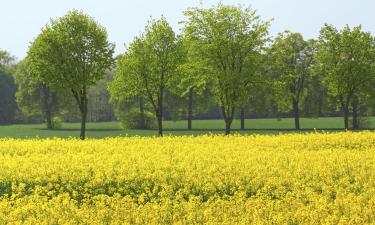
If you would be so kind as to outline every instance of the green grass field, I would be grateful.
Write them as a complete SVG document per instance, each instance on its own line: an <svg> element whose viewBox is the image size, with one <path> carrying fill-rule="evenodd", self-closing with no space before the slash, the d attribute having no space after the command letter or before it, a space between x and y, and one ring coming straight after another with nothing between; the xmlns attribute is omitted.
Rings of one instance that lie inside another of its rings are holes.
<svg viewBox="0 0 375 225"><path fill-rule="evenodd" d="M59 137L63 138L72 137L78 137L80 125L79 123L64 123L62 128L57 130L46 130L44 124L12 125L8 125L0 126L0 137L23 138L33 138L38 137L42 138L51 137ZM293 118L287 118L283 119L246 119L246 131L239 131L239 121L235 120L232 127L234 133L248 134L255 133L268 133L293 132L294 122ZM197 135L207 133L223 133L224 124L223 120L195 120L193 123L193 131L186 131L187 123L186 121L176 121L178 122L168 121L164 121L165 134L178 135ZM120 136L132 136L136 135L143 136L152 136L157 135L157 130L122 130L119 122L105 122L101 123L87 123L87 138L98 138ZM315 128L319 130L334 130L343 129L343 119L339 117L332 117L328 118L321 118L317 119L311 118L301 118L301 127L303 132L312 130ZM375 127L375 117L369 118L370 128Z"/></svg>

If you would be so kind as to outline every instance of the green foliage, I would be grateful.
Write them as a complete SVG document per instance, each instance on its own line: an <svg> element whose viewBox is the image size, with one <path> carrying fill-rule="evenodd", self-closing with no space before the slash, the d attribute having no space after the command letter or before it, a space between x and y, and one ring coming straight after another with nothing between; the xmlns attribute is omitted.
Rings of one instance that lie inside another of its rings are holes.
<svg viewBox="0 0 375 225"><path fill-rule="evenodd" d="M118 121L119 121L123 124L122 128L127 128L126 124L128 119L128 115L133 114L130 112L139 112L140 115L142 115L142 112L148 112L153 110L152 106L147 102L144 101L144 97L142 96L137 96L137 97L125 101L123 100L111 101L114 106L115 111L115 115ZM136 126L140 129L146 129L145 124L147 122L142 121L142 117L140 116L137 123L140 125Z"/></svg>
<svg viewBox="0 0 375 225"><path fill-rule="evenodd" d="M43 28L41 33L34 41L30 47L28 53L28 58L30 62L30 71L33 76L36 76L45 82L59 89L71 89L74 93L84 88L93 85L103 77L105 73L112 65L113 61L112 57L114 49L114 45L108 42L106 30L90 17L84 13L74 10L57 20L53 20Z"/></svg>
<svg viewBox="0 0 375 225"><path fill-rule="evenodd" d="M8 52L0 49L0 71L2 71L4 73L10 74L14 71L12 71L15 58Z"/></svg>
<svg viewBox="0 0 375 225"><path fill-rule="evenodd" d="M27 60L24 60L18 63L15 75L15 80L18 86L18 89L16 95L17 102L18 106L23 113L27 116L41 116L42 114L41 103L40 99L41 95L40 91L41 83L39 82L29 74Z"/></svg>
<svg viewBox="0 0 375 225"><path fill-rule="evenodd" d="M52 118L56 116L60 116L71 106L72 98L70 98L65 94L55 91L43 82L39 81L37 77L31 75L29 71L29 64L27 59L26 59L18 63L16 71L14 76L18 87L16 94L16 98L18 107L21 111L25 117L36 117L43 118L43 121L47 121L47 128L54 129Z"/></svg>
<svg viewBox="0 0 375 225"><path fill-rule="evenodd" d="M41 33L34 41L31 45L28 52L28 58L30 65L30 74L36 77L41 81L56 89L62 90L72 93L80 109L82 120L81 139L85 139L85 125L88 107L87 89L101 79L107 70L111 69L114 61L112 57L114 50L114 45L108 42L105 28L101 26L92 18L81 12L74 10L57 20L53 20L43 28Z"/></svg>
<svg viewBox="0 0 375 225"><path fill-rule="evenodd" d="M62 119L61 118L56 116L57 117L53 117L52 120L53 128L55 129L59 129L63 127Z"/></svg>
<svg viewBox="0 0 375 225"><path fill-rule="evenodd" d="M292 100L299 102L306 93L305 87L311 76L310 69L313 63L314 47L314 41L305 41L300 33L293 33L289 31L286 31L281 33L276 37L274 42L270 49L272 73L270 73L274 88L275 89L274 96L280 108L284 110L290 110L292 107Z"/></svg>
<svg viewBox="0 0 375 225"><path fill-rule="evenodd" d="M184 12L187 20L183 22L184 41L188 49L188 63L186 67L189 75L193 77L188 80L194 81L198 85L210 83L212 86L213 92L221 106L223 115L228 127L227 132L229 133L230 125L233 119L235 108L241 106L247 98L247 89L257 78L258 73L257 66L260 54L264 45L268 40L268 32L269 22L263 22L256 14L255 10L248 8L229 6L224 6L220 4L216 7L207 9L191 8Z"/></svg>
<svg viewBox="0 0 375 225"><path fill-rule="evenodd" d="M143 34L136 38L129 46L126 52L118 59L116 73L114 80L109 86L110 93L113 100L124 100L131 99L137 96L142 95L146 97L150 102L158 119L159 133L162 136L162 124L163 108L164 90L172 85L178 77L177 69L182 57L181 43L164 17L159 20L153 20L147 25Z"/></svg>
<svg viewBox="0 0 375 225"><path fill-rule="evenodd" d="M340 31L330 25L326 25L321 29L319 38L318 51L316 55L317 63L316 69L324 75L323 80L323 84L327 89L329 94L337 98L339 105L344 110L345 127L349 129L348 121L349 111L353 98L363 94L366 89L365 86L372 83L375 77L375 41L369 32L363 32L360 25L352 29L347 25Z"/></svg>
<svg viewBox="0 0 375 225"><path fill-rule="evenodd" d="M170 91L166 91L165 96L164 94L165 101L165 105L164 110L168 112L169 115L171 120L175 121L179 120L184 119L186 118L187 108L187 99L185 96L181 96Z"/></svg>
<svg viewBox="0 0 375 225"><path fill-rule="evenodd" d="M124 113L123 114L123 115L119 117L119 122L120 120L121 126L125 129L155 129L157 126L156 122L155 117L151 112L147 112L147 111L142 114L139 110L133 109L129 111Z"/></svg>
<svg viewBox="0 0 375 225"><path fill-rule="evenodd" d="M157 21L153 20L146 26L145 32L134 40L129 46L126 52L118 59L116 73L114 80L110 86L111 96L115 99L130 99L142 93L149 98L151 102L156 105L157 98L160 97L160 88L169 87L173 79L175 79L179 56L179 44L176 36L164 17Z"/></svg>
<svg viewBox="0 0 375 225"><path fill-rule="evenodd" d="M0 124L5 124L13 122L13 120L17 110L16 102L14 97L17 87L15 83L12 75L14 71L14 58L6 51L0 49L0 97L1 95L0 102Z"/></svg>
<svg viewBox="0 0 375 225"><path fill-rule="evenodd" d="M375 107L375 95L373 89L375 85L375 38L368 32L363 32L360 26L352 28L345 26L341 31L330 25L326 25L321 29L319 40L304 40L301 34L288 31L279 34L270 47L268 32L270 22L263 21L252 8L240 6L228 6L219 4L213 8L190 8L184 12L185 17L181 37L175 33L164 17L159 20L151 20L140 35L127 47L126 52L118 57L116 71L112 67L115 61L112 57L115 46L108 41L106 30L92 18L82 12L74 10L61 18L53 20L41 30L41 34L32 41L27 58L14 67L15 58L6 51L0 50L0 124L14 120L14 115L48 120L52 127L54 117L64 117L64 113L77 114L85 123L87 114L95 121L104 121L113 119L113 108L109 107L109 94L113 105L117 107L116 116L126 124L132 124L125 116L129 115L136 120L131 126L141 128L139 120L142 111L153 112L158 121L159 131L162 132L162 123L163 117L177 121L196 114L208 112L209 116L218 116L220 109L224 118L228 134L238 107L246 109L246 115L261 117L290 116L290 108L299 115L299 106L305 116L337 115L341 109L347 122L349 116L357 117L358 122L366 126L364 118L373 114ZM134 99L145 98L144 106L134 105ZM78 105L78 109L73 110L71 104L73 97ZM15 95L18 105L18 110L13 97L18 84L18 90ZM86 128L83 122L81 132ZM71 121L79 119L75 116Z"/></svg>
<svg viewBox="0 0 375 225"><path fill-rule="evenodd" d="M303 100L303 115L309 117L317 117L327 114L325 113L336 112L336 104L331 105L332 97L327 95L327 89L323 86L321 81L322 77L320 74L312 74L310 81L306 84L306 96Z"/></svg>
<svg viewBox="0 0 375 225"><path fill-rule="evenodd" d="M114 109L113 105L110 101L110 95L107 87L109 83L113 80L113 78L115 71L111 70L106 73L105 77L101 80L95 85L91 87L88 91L88 96L89 102L88 109L89 115L88 119L92 121L98 121L96 122L105 121L109 121L114 119Z"/></svg>
<svg viewBox="0 0 375 225"><path fill-rule="evenodd" d="M1 95L0 102L0 124L7 124L13 122L13 120L17 110L17 105L14 97L17 87L12 76L3 72L0 69L0 97Z"/></svg>
<svg viewBox="0 0 375 225"><path fill-rule="evenodd" d="M340 31L330 25L326 25L320 30L319 47L317 54L318 66L317 68L324 72L323 84L328 88L330 94L344 99L342 100L350 102L352 95L369 81L373 79L374 71L373 65L375 58L375 43L373 38L370 33L362 31L360 26L350 29L350 27L346 26Z"/></svg>

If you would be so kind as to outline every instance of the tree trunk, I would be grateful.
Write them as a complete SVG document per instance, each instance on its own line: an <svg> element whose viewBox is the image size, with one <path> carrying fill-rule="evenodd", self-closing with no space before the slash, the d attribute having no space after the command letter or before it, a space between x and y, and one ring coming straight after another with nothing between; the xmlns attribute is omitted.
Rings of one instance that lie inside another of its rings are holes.
<svg viewBox="0 0 375 225"><path fill-rule="evenodd" d="M84 93L80 98L81 98L80 104L81 120L81 121L80 139L83 140L84 140L86 136L85 137L86 127L87 114L88 108L88 100L86 94L85 90Z"/></svg>
<svg viewBox="0 0 375 225"><path fill-rule="evenodd" d="M159 92L158 105L157 115L158 125L158 132L159 136L163 136L163 126L162 122L163 118L163 88L160 88Z"/></svg>
<svg viewBox="0 0 375 225"><path fill-rule="evenodd" d="M145 129L145 121L144 106L144 101L143 96L140 96L139 98L139 102L141 121L140 120L141 124L141 128L144 129Z"/></svg>
<svg viewBox="0 0 375 225"><path fill-rule="evenodd" d="M232 121L230 119L226 119L228 120L225 120L225 135L229 135L231 130L231 125Z"/></svg>
<svg viewBox="0 0 375 225"><path fill-rule="evenodd" d="M86 136L85 137L86 125L86 121L87 113L83 112L81 112L81 124L80 135L80 139L83 140L84 140Z"/></svg>
<svg viewBox="0 0 375 225"><path fill-rule="evenodd" d="M47 111L46 109L45 116L47 124L47 129L53 129L54 127L52 122L52 118L50 110L48 109Z"/></svg>
<svg viewBox="0 0 375 225"><path fill-rule="evenodd" d="M225 123L225 135L229 135L231 130L231 126L233 119L234 111L234 107L233 107L230 109L228 109L228 113L225 109L226 108L222 106L221 108Z"/></svg>
<svg viewBox="0 0 375 225"><path fill-rule="evenodd" d="M299 103L297 99L293 98L292 103L293 107L293 111L295 124L295 129L299 130L300 128L300 118L299 107Z"/></svg>
<svg viewBox="0 0 375 225"><path fill-rule="evenodd" d="M47 128L48 129L53 129L52 117L51 106L53 103L50 104L49 100L50 96L50 91L49 87L43 84L40 86L41 90L41 95L43 111L43 115L46 122Z"/></svg>
<svg viewBox="0 0 375 225"><path fill-rule="evenodd" d="M352 116L353 130L358 129L359 129L359 125L358 112L358 98L356 97L353 98L352 106L353 112Z"/></svg>
<svg viewBox="0 0 375 225"><path fill-rule="evenodd" d="M344 116L344 126L347 131L349 128L349 108L348 106L344 106L343 108Z"/></svg>
<svg viewBox="0 0 375 225"><path fill-rule="evenodd" d="M163 128L162 119L162 115L157 114L159 115L157 115L158 129L158 134L159 136L163 136Z"/></svg>
<svg viewBox="0 0 375 225"><path fill-rule="evenodd" d="M189 89L188 104L188 116L187 120L188 124L188 130L192 130L192 124L193 108L193 88L191 88Z"/></svg>
<svg viewBox="0 0 375 225"><path fill-rule="evenodd" d="M245 114L244 109L245 108L241 107L240 112L240 129L243 130L245 129Z"/></svg>

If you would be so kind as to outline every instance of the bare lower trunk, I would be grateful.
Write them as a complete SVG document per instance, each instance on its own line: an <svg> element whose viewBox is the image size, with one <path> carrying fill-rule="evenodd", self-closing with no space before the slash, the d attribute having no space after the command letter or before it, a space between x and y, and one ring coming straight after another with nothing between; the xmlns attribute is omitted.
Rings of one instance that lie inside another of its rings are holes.
<svg viewBox="0 0 375 225"><path fill-rule="evenodd" d="M81 112L81 122L80 137L81 140L84 140L86 136L85 134L86 130L86 122L87 112Z"/></svg>
<svg viewBox="0 0 375 225"><path fill-rule="evenodd" d="M74 96L78 104L80 110L81 116L81 124L80 135L80 139L83 140L86 138L86 126L88 107L88 100L85 86L82 91L78 92L72 90Z"/></svg>
<svg viewBox="0 0 375 225"><path fill-rule="evenodd" d="M158 127L158 132L159 136L163 136L163 123L162 125L163 117L163 92L164 92L162 87L160 87L159 93L158 104L158 108L159 108L157 113Z"/></svg>
<svg viewBox="0 0 375 225"><path fill-rule="evenodd" d="M144 129L145 127L145 122L144 107L144 103L143 96L140 96L139 98L139 102L141 121L140 120L141 124L141 128Z"/></svg>
<svg viewBox="0 0 375 225"><path fill-rule="evenodd" d="M353 110L352 119L353 130L358 129L359 129L359 125L358 112L358 98L356 97L353 98L352 106Z"/></svg>
<svg viewBox="0 0 375 225"><path fill-rule="evenodd" d="M86 91L84 91L84 94L80 96L81 100L80 102L81 120L81 124L80 139L83 140L86 138L86 123L87 119L88 105L88 100L86 95Z"/></svg>
<svg viewBox="0 0 375 225"><path fill-rule="evenodd" d="M158 124L158 134L159 136L163 136L163 130L162 117L158 116L157 120Z"/></svg>
<svg viewBox="0 0 375 225"><path fill-rule="evenodd" d="M295 99L293 98L292 102L293 108L293 112L295 124L295 129L299 130L300 128L300 119L299 106L299 102Z"/></svg>
<svg viewBox="0 0 375 225"><path fill-rule="evenodd" d="M228 110L225 109L225 107L221 107L223 116L224 117L225 125L225 135L229 135L231 130L231 125L233 120L234 112L234 107L228 108Z"/></svg>
<svg viewBox="0 0 375 225"><path fill-rule="evenodd" d="M53 103L52 101L50 104L50 91L49 87L43 84L40 86L41 90L41 95L43 111L43 115L46 122L47 128L48 129L53 129L52 115L51 106Z"/></svg>
<svg viewBox="0 0 375 225"><path fill-rule="evenodd" d="M50 110L48 110L45 112L45 116L47 125L47 129L53 129L54 127L52 122L52 118Z"/></svg>
<svg viewBox="0 0 375 225"><path fill-rule="evenodd" d="M245 129L245 114L244 109L245 108L241 107L240 112L240 129L243 130Z"/></svg>
<svg viewBox="0 0 375 225"><path fill-rule="evenodd" d="M347 106L343 108L344 114L344 127L347 131L349 128L349 109Z"/></svg>
<svg viewBox="0 0 375 225"><path fill-rule="evenodd" d="M192 130L192 116L193 112L192 114L193 108L193 88L191 88L189 89L188 106L188 113L187 118L188 126L188 130Z"/></svg>
<svg viewBox="0 0 375 225"><path fill-rule="evenodd" d="M229 135L231 130L231 125L232 121L228 120L226 121L225 122L225 135Z"/></svg>

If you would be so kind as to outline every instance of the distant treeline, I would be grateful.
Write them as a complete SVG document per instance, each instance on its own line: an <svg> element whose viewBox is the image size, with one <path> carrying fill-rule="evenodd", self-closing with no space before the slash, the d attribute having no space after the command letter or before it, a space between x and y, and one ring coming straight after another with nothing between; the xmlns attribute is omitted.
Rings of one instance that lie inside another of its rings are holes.
<svg viewBox="0 0 375 225"><path fill-rule="evenodd" d="M163 133L162 120L187 120L187 129L192 129L192 119L212 119L223 118L226 125L226 134L229 134L233 119L241 119L241 128L244 129L244 118L294 117L296 129L300 129L299 117L343 116L343 122L346 129L366 128L366 117L374 115L375 103L375 38L371 33L363 31L360 26L352 27L346 26L340 29L328 24L323 26L317 39L305 40L301 34L286 30L271 38L268 32L271 21L263 21L251 7L219 5L209 8L191 8L184 11L185 19L180 33L175 33L165 18L150 20L143 33L134 38L123 54L113 58L114 45L108 41L105 28L83 12L74 10L45 26L29 47L27 57L18 63L7 51L0 51L0 123L33 123L46 122L48 129L56 128L62 121L81 122L81 138L85 139L85 121L95 122L120 120L124 127L142 129L159 128L159 135Z"/></svg>

